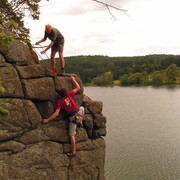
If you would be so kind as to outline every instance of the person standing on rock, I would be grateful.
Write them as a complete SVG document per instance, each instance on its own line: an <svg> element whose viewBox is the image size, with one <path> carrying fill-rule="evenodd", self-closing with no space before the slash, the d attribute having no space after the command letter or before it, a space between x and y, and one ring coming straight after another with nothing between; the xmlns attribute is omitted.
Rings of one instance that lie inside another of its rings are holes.
<svg viewBox="0 0 180 180"><path fill-rule="evenodd" d="M62 109L68 114L69 120L69 134L72 150L70 153L67 153L68 156L74 156L76 153L76 142L75 138L76 130L77 126L81 126L83 121L84 115L84 108L83 106L79 107L75 101L74 96L79 90L80 88L80 86L73 76L70 76L70 77L72 81L75 85L75 88L71 90L67 91L65 90L67 89L63 88L58 92L61 96L61 97L57 102L56 110L55 111L50 117L43 119L42 123L44 124L47 123L57 117L62 107Z"/></svg>
<svg viewBox="0 0 180 180"><path fill-rule="evenodd" d="M64 37L60 32L59 30L53 27L49 24L48 23L45 27L45 31L44 38L34 44L38 45L43 42L45 42L48 37L51 41L51 42L41 53L41 54L45 54L47 50L49 50L51 47L51 63L52 71L57 75L59 73L57 69L55 67L55 58L56 52L59 52L59 56L61 65L61 73L63 73L65 72L64 67L65 69L65 63L63 55L64 43L65 42Z"/></svg>

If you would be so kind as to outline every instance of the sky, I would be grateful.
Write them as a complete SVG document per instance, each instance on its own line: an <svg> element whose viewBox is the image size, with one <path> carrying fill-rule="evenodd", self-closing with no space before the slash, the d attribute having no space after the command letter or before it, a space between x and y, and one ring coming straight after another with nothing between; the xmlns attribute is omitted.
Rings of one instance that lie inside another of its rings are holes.
<svg viewBox="0 0 180 180"><path fill-rule="evenodd" d="M34 20L28 19L24 22L26 27L30 28L30 38L32 44L43 38L44 34L45 25L50 24L54 27L59 29L65 38L64 57L82 55L101 55L113 57L132 56L142 56L152 54L172 54L176 55L180 54L180 27L179 23L180 13L179 6L180 8L180 0L99 0L101 1L121 9L126 10L126 14L122 11L110 8L111 15L105 6L92 0L51 0L49 1L43 0L40 4L40 10L41 12L39 20ZM47 45L51 42L48 40L40 45L44 46ZM49 57L50 49L47 54Z"/></svg>

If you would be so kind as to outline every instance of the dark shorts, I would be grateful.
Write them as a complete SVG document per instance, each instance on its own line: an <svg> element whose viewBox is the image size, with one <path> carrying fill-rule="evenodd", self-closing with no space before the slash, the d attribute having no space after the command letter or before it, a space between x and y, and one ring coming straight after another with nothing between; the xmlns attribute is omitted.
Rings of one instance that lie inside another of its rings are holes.
<svg viewBox="0 0 180 180"><path fill-rule="evenodd" d="M53 51L51 52L57 51L55 52L62 51L63 51L64 47L64 45L62 44L55 44L53 45L51 50Z"/></svg>

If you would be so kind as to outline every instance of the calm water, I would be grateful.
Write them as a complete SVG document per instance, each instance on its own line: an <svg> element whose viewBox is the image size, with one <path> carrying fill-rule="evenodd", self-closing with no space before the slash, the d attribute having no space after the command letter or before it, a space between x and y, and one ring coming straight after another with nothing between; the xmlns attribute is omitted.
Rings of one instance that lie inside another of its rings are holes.
<svg viewBox="0 0 180 180"><path fill-rule="evenodd" d="M180 87L174 88L169 88L163 87L159 88L147 87L110 87L106 88L98 87L85 87L85 91L84 93L94 100L99 100L103 102L103 115L107 117L107 136L105 137L106 143L106 161L105 168L107 180L180 180Z"/></svg>

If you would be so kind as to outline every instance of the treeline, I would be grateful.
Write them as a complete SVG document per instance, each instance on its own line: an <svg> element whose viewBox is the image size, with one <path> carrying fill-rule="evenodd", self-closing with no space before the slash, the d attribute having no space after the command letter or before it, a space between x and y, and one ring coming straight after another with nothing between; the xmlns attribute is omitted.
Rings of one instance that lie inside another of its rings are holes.
<svg viewBox="0 0 180 180"><path fill-rule="evenodd" d="M159 85L176 84L180 84L180 55L146 55L148 56L124 57L119 57L97 56L81 56L65 57L65 61L66 65L65 69L67 73L75 73L79 75L85 85L109 86L114 85ZM43 66L49 67L50 65L49 59L41 61ZM59 59L56 59L57 66L60 68Z"/></svg>

